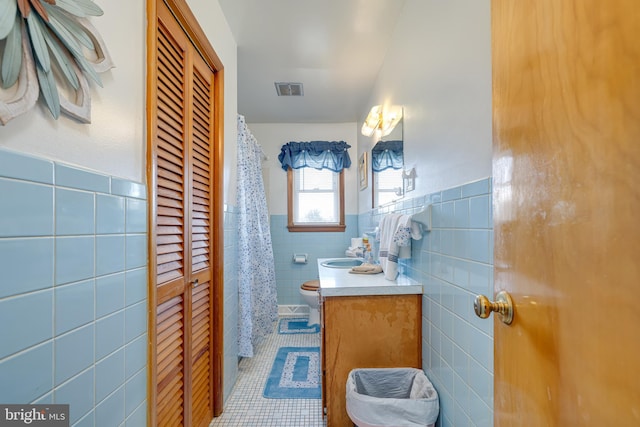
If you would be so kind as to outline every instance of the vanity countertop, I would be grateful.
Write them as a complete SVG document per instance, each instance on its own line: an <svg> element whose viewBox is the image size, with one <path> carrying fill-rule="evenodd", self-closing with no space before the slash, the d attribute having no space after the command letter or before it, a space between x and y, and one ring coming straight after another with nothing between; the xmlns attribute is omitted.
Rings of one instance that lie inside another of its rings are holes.
<svg viewBox="0 0 640 427"><path fill-rule="evenodd" d="M404 275L399 275L397 279L393 281L385 280L384 273L374 274L353 274L349 272L351 268L335 268L325 267L320 264L328 259L318 259L318 266L320 286L320 293L322 297L345 296L386 295L396 295L423 294L423 289L422 284Z"/></svg>

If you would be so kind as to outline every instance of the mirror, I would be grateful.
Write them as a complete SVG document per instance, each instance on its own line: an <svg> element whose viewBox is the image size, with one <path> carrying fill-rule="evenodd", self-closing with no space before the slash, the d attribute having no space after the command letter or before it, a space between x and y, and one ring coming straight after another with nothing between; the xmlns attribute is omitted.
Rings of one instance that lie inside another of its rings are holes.
<svg viewBox="0 0 640 427"><path fill-rule="evenodd" d="M403 163L402 159L403 135L403 119L400 120L389 134L378 138L372 149L371 161L372 169L372 207L374 208L394 201L400 199L404 196L403 179ZM384 170L376 172L376 168Z"/></svg>

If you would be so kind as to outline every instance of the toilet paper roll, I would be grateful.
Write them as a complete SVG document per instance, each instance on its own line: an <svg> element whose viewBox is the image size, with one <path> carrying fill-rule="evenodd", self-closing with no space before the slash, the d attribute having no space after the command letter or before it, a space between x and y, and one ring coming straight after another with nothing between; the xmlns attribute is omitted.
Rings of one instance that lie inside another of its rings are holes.
<svg viewBox="0 0 640 427"><path fill-rule="evenodd" d="M294 254L293 257L293 262L297 264L306 264L307 262L307 254Z"/></svg>
<svg viewBox="0 0 640 427"><path fill-rule="evenodd" d="M351 238L351 247L353 248L358 247L362 247L363 245L363 239L361 238Z"/></svg>

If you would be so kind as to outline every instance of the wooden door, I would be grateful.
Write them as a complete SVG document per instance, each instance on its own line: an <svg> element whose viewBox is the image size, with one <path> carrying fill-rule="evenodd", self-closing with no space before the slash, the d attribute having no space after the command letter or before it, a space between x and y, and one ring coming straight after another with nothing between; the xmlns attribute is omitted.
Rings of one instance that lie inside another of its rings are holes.
<svg viewBox="0 0 640 427"><path fill-rule="evenodd" d="M154 307L152 311L152 364L151 387L152 393L151 424L162 426L208 426L214 414L214 403L221 384L221 344L219 338L221 315L219 306L221 287L220 215L216 214L221 194L214 180L221 175L215 166L218 153L215 149L215 85L214 72L200 55L179 23L163 1L158 1L156 10L157 24L155 31L151 112L152 116L149 177L152 189L150 269Z"/></svg>
<svg viewBox="0 0 640 427"><path fill-rule="evenodd" d="M640 6L636 0L492 0L492 41L493 71L495 291L509 290L516 306L514 323L508 327L495 318L495 426L640 426L640 171Z"/></svg>

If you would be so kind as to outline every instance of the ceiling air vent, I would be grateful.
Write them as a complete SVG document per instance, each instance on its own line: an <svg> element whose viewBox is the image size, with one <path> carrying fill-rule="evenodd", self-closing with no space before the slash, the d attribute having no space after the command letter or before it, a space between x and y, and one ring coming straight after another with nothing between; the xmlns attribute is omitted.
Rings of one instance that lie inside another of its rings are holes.
<svg viewBox="0 0 640 427"><path fill-rule="evenodd" d="M275 85L278 96L303 96L303 87L302 83L284 82L275 82Z"/></svg>

